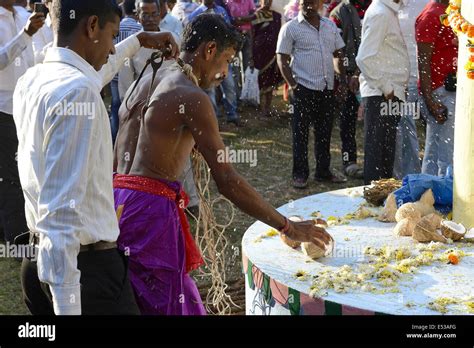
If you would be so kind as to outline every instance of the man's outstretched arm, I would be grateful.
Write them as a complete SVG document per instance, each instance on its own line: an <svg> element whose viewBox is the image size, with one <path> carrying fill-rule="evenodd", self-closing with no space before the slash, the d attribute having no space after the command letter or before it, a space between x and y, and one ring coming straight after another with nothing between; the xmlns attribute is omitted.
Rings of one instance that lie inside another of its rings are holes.
<svg viewBox="0 0 474 348"><path fill-rule="evenodd" d="M209 98L203 92L196 92L189 96L189 110L184 118L187 125L191 131L196 142L198 149L203 155L211 170L211 174L216 182L219 192L231 201L241 210L251 216L277 229L283 228L285 221L285 217L275 210L234 168L231 164L221 160L219 154L225 151L225 146L220 135L216 116ZM312 242L322 247L330 241L331 237L323 228L316 227L313 221L306 221L300 223L290 222L290 229L287 236L294 240L305 242Z"/></svg>

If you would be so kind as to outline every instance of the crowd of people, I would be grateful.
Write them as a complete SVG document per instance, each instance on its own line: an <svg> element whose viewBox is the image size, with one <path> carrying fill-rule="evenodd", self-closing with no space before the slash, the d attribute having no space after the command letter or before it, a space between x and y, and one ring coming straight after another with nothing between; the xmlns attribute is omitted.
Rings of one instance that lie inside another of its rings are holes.
<svg viewBox="0 0 474 348"><path fill-rule="evenodd" d="M293 151L292 185L298 189L307 188L310 175L308 152L309 129L314 129L315 181L341 183L348 177L361 178L367 185L373 180L420 173L443 176L453 160L457 46L456 34L440 22L449 0L290 0L281 13L273 9L272 0L203 0L201 4L190 0L124 0L118 4L113 0L56 0L30 1L0 0L0 207L0 221L5 241L12 243L21 236L40 246L38 261L24 260L22 275L25 301L33 314L123 313L170 314L204 314L204 309L188 272L203 264L183 214L184 205L196 208L199 204L191 169L190 152L195 145L208 163L220 192L245 212L297 240L323 245L331 238L323 229L308 222L294 223L275 211L230 165L216 160L216 151L225 147L219 135L218 118L240 127L239 102L245 71L257 69L261 101L258 114L267 119L274 117L274 91L283 86L290 116ZM332 172L330 148L334 120L339 118L343 175ZM357 118L364 120L364 164L358 164L356 130ZM417 119L425 119L426 137L424 157L420 159ZM150 56L160 48L170 58L155 72ZM99 92L109 87L112 98L108 111ZM64 117L77 114L78 106L84 117ZM130 261L130 287L126 275ZM132 249L126 261L122 252ZM192 300L181 303L181 295Z"/></svg>

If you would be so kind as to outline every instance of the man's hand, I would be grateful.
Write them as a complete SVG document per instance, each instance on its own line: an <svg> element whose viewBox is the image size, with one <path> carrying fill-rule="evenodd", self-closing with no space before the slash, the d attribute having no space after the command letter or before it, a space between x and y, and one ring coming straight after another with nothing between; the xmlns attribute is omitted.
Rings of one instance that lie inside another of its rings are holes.
<svg viewBox="0 0 474 348"><path fill-rule="evenodd" d="M354 75L350 77L349 82L349 90L354 94L356 94L358 92L359 88L359 77L356 75Z"/></svg>
<svg viewBox="0 0 474 348"><path fill-rule="evenodd" d="M425 101L428 109L433 118L435 119L438 124L443 124L446 122L447 118L447 107L442 103L432 98L426 98Z"/></svg>
<svg viewBox="0 0 474 348"><path fill-rule="evenodd" d="M299 222L294 222L290 221L290 227L287 233L287 237L294 241L305 242L310 242L315 244L319 247L325 250L330 241L333 241L333 239L326 231L323 227L316 226L314 220L307 221ZM320 225L324 225L320 221L316 221Z"/></svg>
<svg viewBox="0 0 474 348"><path fill-rule="evenodd" d="M41 12L34 12L29 18L25 27L24 30L29 36L32 36L44 25L45 21L45 17L43 13Z"/></svg>
<svg viewBox="0 0 474 348"><path fill-rule="evenodd" d="M164 53L166 58L177 58L179 53L179 48L172 35L170 32L141 32L136 35L142 47L153 49L160 50Z"/></svg>

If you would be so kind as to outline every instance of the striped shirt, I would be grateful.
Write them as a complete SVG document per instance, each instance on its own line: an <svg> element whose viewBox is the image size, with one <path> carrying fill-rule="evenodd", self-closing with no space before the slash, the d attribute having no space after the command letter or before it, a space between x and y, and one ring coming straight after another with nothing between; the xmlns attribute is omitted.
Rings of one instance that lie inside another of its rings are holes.
<svg viewBox="0 0 474 348"><path fill-rule="evenodd" d="M134 19L130 17L126 17L121 20L120 24L119 33L117 37L114 41L115 45L116 45L130 36L142 30L143 29L141 24ZM112 80L118 82L118 74L116 74Z"/></svg>
<svg viewBox="0 0 474 348"><path fill-rule="evenodd" d="M322 90L327 89L332 90L334 87L334 74L333 53L345 46L337 27L332 21L326 18L320 18L320 30L318 30L306 20L300 11L297 17L285 24L280 31L278 40L276 53L280 54L291 55L291 61L290 66L296 82L311 90Z"/></svg>

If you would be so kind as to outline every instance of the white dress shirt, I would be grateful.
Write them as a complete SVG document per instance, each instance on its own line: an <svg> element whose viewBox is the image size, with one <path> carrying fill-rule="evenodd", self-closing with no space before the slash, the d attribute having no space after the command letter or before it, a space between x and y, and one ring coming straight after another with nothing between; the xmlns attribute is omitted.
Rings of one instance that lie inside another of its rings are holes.
<svg viewBox="0 0 474 348"><path fill-rule="evenodd" d="M102 241L116 241L119 233L115 211L112 182L113 166L112 141L108 114L100 93L108 77L112 78L127 54L131 56L139 50L140 46L137 36L131 36L116 47L117 53L109 58L109 64L99 72L73 51L66 48L51 47L47 50L44 62L31 68L19 79L14 96L14 119L19 139L18 160L20 178L25 198L26 221L30 230L39 233L38 276L41 281L50 285L55 314L81 314L80 272L77 268L77 256L81 245L86 245Z"/></svg>
<svg viewBox="0 0 474 348"><path fill-rule="evenodd" d="M394 3L393 0L374 0L366 12L363 23L361 44L356 59L357 64L361 72L360 79L360 88L362 97L388 95L393 91L396 97L405 102L405 93L409 77L410 64L406 45L403 38L398 18L398 13L401 4Z"/></svg>
<svg viewBox="0 0 474 348"><path fill-rule="evenodd" d="M169 13L166 14L166 15L161 21L159 26L161 30L170 32L180 39L183 31L183 25L181 21Z"/></svg>
<svg viewBox="0 0 474 348"><path fill-rule="evenodd" d="M35 64L43 62L46 52L47 48L51 47L54 39L54 35L52 27L52 23L50 15L48 14L45 20L44 24L40 29L33 37L33 47L35 58Z"/></svg>
<svg viewBox="0 0 474 348"><path fill-rule="evenodd" d="M199 7L199 4L195 3L190 0L177 0L177 2L173 8L171 12L171 14L183 23L187 18L195 9Z"/></svg>
<svg viewBox="0 0 474 348"><path fill-rule="evenodd" d="M120 70L118 76L119 76L118 83L119 95L122 101L126 93L129 88L132 84L139 76L145 66L147 61L155 50L141 47L131 60L126 62ZM171 32L178 46L180 45L180 38ZM160 30L160 32L170 32L165 30ZM159 28L161 29L161 23ZM151 68L149 67L149 68L151 72Z"/></svg>
<svg viewBox="0 0 474 348"><path fill-rule="evenodd" d="M431 0L403 0L404 5L400 10L398 16L403 37L407 46L410 64L410 75L409 84L417 84L418 80L417 46L415 34L415 23L416 19L426 5Z"/></svg>
<svg viewBox="0 0 474 348"><path fill-rule="evenodd" d="M10 12L0 5L0 112L12 115L13 111L13 93L18 79L26 72L28 68L34 65L34 57L31 37L25 33L24 29L29 17L20 7L14 7L14 12Z"/></svg>
<svg viewBox="0 0 474 348"><path fill-rule="evenodd" d="M291 55L291 61L290 66L296 82L311 90L323 90L326 88L330 90L334 89L334 58L333 53L345 46L344 42L337 27L331 20L321 17L319 30L309 23L300 12L296 18L284 24L280 31L278 38L276 53L280 54Z"/></svg>

